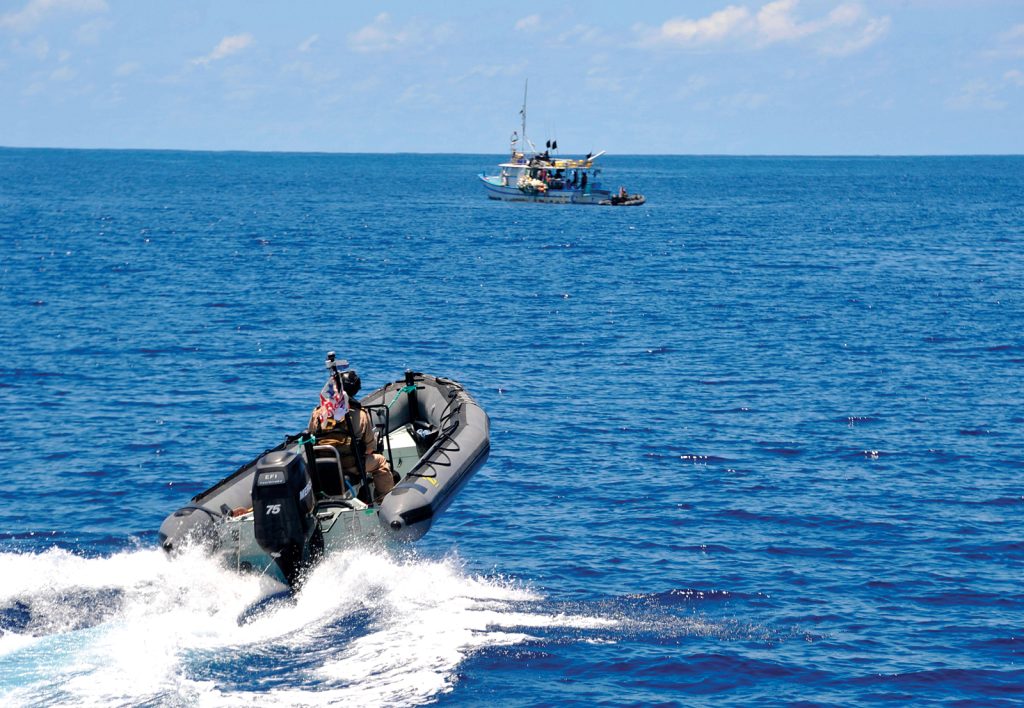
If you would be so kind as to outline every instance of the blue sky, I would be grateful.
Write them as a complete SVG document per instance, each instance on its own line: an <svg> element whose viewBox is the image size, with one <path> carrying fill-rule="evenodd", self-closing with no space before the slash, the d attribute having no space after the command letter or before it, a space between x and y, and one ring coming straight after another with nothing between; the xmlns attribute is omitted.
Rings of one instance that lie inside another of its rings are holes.
<svg viewBox="0 0 1024 708"><path fill-rule="evenodd" d="M556 136L564 153L606 149L617 154L1024 154L1024 0L721 0L686 2L383 2L379 3L159 0L0 0L0 145L19 146L357 152L503 152L518 121L524 80L529 78L529 135L536 142Z"/></svg>

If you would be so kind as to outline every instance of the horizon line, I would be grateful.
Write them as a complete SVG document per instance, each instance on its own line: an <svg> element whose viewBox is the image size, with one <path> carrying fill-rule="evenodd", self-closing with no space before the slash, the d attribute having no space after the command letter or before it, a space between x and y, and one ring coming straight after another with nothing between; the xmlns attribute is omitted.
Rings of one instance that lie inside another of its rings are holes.
<svg viewBox="0 0 1024 708"><path fill-rule="evenodd" d="M231 149L114 147L76 147L0 145L0 150L105 152L157 152L180 153L225 154L329 155L355 155L482 156L490 157L506 154L502 152L411 151L403 150L386 152L358 150L335 151L317 150ZM897 152L853 153L750 153L710 152L706 153L605 153L610 157L739 157L762 158L829 158L966 157L1024 157L1024 153L967 152L959 153L901 153ZM565 153L566 158L573 153Z"/></svg>

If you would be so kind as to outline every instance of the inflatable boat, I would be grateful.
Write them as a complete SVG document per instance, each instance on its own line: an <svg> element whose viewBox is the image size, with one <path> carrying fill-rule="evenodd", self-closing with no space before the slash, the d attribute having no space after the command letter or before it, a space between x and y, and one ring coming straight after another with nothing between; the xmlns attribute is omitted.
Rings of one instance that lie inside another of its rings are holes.
<svg viewBox="0 0 1024 708"><path fill-rule="evenodd" d="M459 382L408 370L404 377L365 396L353 405L369 412L376 439L376 451L388 460L395 484L383 497L376 499L360 461L358 475L345 467L339 447L321 443L308 430L286 437L283 443L266 451L164 519L159 531L159 544L170 556L189 546L199 546L239 571L271 575L294 589L300 584L306 570L325 554L357 544L412 542L423 536L489 454L489 418ZM337 365L331 352L327 362L342 391Z"/></svg>
<svg viewBox="0 0 1024 708"><path fill-rule="evenodd" d="M646 202L645 196L641 194L629 194L621 193L608 199L600 202L601 205L621 206L639 206Z"/></svg>

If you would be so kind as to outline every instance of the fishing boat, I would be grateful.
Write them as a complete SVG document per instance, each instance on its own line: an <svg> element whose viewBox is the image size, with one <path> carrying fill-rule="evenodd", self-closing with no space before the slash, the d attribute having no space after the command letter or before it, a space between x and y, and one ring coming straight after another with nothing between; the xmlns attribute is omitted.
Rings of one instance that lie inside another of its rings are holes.
<svg viewBox="0 0 1024 708"><path fill-rule="evenodd" d="M595 163L606 152L588 153L582 158L562 157L551 153L558 150L557 140L546 140L544 152L540 152L526 136L526 92L527 85L524 90L521 131L512 133L509 159L498 165L499 171L493 175L479 174L489 199L507 201L618 206L637 206L646 202L643 194L631 194L621 185L614 193L602 184L602 168Z"/></svg>
<svg viewBox="0 0 1024 708"><path fill-rule="evenodd" d="M307 430L286 437L282 443L262 453L167 517L159 529L159 544L171 557L188 547L200 547L238 571L269 575L292 589L300 585L306 570L327 554L363 543L403 544L421 538L489 455L489 417L459 383L447 378L409 371L403 378L383 386L352 405L344 397L341 375L348 365L328 354L329 380L321 394L321 404L332 399L344 404L333 412L358 406L369 413L376 438L376 451L387 459L396 485L377 501L360 460L355 476L343 466L343 451L318 439Z"/></svg>

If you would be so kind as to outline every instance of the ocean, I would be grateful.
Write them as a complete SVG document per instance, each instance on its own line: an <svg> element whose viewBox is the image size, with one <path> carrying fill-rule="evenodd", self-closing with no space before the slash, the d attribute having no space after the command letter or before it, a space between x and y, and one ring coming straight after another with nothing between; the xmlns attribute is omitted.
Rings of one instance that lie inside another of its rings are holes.
<svg viewBox="0 0 1024 708"><path fill-rule="evenodd" d="M1024 157L603 157L606 184L647 195L642 208L611 208L501 203L487 200L475 174L492 170L499 156L282 154L0 149L0 703L6 706L480 705L1020 705L1024 692ZM347 551L320 564L296 599L243 624L237 619L263 592L258 578L236 576L197 554L169 561L155 544L162 519L254 455L304 427L322 384L327 350L350 360L368 392L412 369L458 379L491 416L491 456L425 538L408 549Z"/></svg>

